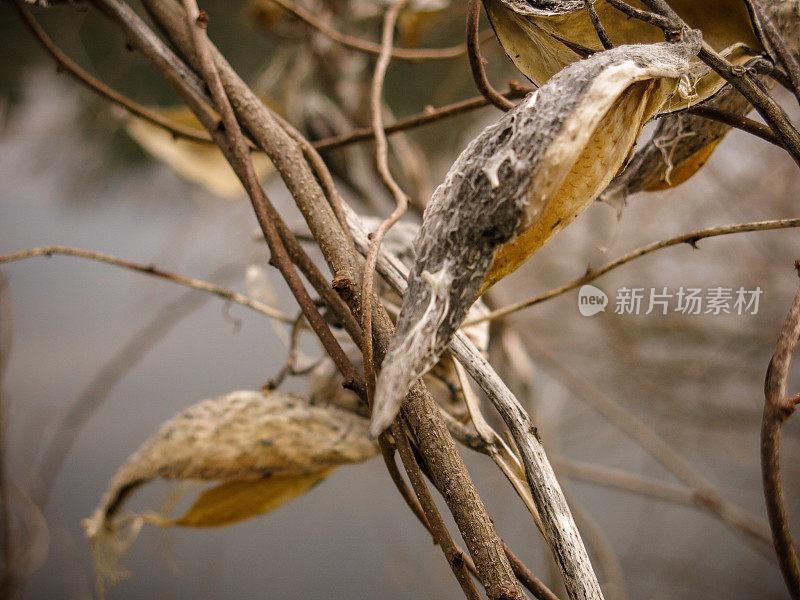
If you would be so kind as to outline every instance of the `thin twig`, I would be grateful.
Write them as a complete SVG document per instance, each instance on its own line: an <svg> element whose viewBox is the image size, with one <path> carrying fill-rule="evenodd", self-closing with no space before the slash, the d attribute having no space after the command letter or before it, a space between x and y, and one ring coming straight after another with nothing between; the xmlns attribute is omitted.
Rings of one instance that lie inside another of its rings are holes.
<svg viewBox="0 0 800 600"><path fill-rule="evenodd" d="M22 0L14 0L14 5L24 23L43 48L55 61L59 68L72 76L75 80L107 100L122 107L130 113L142 119L167 130L175 136L198 142L212 143L211 136L202 130L177 123L161 115L157 112L134 101L107 86L84 70L67 56L52 40L34 18Z"/></svg>
<svg viewBox="0 0 800 600"><path fill-rule="evenodd" d="M785 504L780 475L780 440L782 424L792 415L796 407L795 397L787 397L787 381L789 376L793 354L800 338L800 291L798 291L786 319L777 344L776 350L770 362L765 381L765 401L761 431L761 453L762 479L773 544L786 585L793 600L800 600L800 567L793 542ZM794 265L800 275L800 260Z"/></svg>
<svg viewBox="0 0 800 600"><path fill-rule="evenodd" d="M613 43L603 25L594 5L594 0L584 0L586 8L593 26L604 49L608 50L614 47Z"/></svg>
<svg viewBox="0 0 800 600"><path fill-rule="evenodd" d="M590 269L585 275L559 287L534 297L507 306L466 322L461 327L470 326L488 320L495 320L561 295L598 278L619 267L640 257L664 248L684 244L688 244L696 248L697 242L701 239L744 232L761 231L800 227L800 218L754 222L710 228L699 230L668 239L652 243L634 250L621 256L598 269Z"/></svg>
<svg viewBox="0 0 800 600"><path fill-rule="evenodd" d="M381 45L350 36L342 33L333 28L309 11L288 0L274 0L280 7L294 15L335 42L352 49L374 55L381 55ZM445 60L460 57L467 51L464 43L451 48L433 49L415 49L393 48L390 57L411 61L438 60ZM483 40L492 38L494 34L490 31L483 34Z"/></svg>
<svg viewBox="0 0 800 600"><path fill-rule="evenodd" d="M607 0L608 3L630 17L635 18L665 30L672 29L674 26L670 21L655 13L636 8L621 0Z"/></svg>
<svg viewBox="0 0 800 600"><path fill-rule="evenodd" d="M504 549L513 569L515 574L520 581L534 596L538 600L560 600L539 578L535 576L517 556L512 551L504 541L503 543Z"/></svg>
<svg viewBox="0 0 800 600"><path fill-rule="evenodd" d="M429 108L419 113L398 120L394 123L385 127L384 131L387 135L425 125L487 106L491 103L482 96L446 105L437 109ZM324 152L351 144L373 139L375 135L373 128L369 127L355 130L347 134L321 139L312 144L319 152ZM532 90L518 85L501 94L506 98L520 98Z"/></svg>
<svg viewBox="0 0 800 600"><path fill-rule="evenodd" d="M771 128L759 122L744 116L718 109L712 106L702 105L697 105L682 112L685 114L689 114L720 122L751 134L784 149L786 149L781 139L773 132Z"/></svg>
<svg viewBox="0 0 800 600"><path fill-rule="evenodd" d="M396 203L395 209L379 226L372 236L371 244L367 254L362 285L362 298L366 299L362 307L361 327L363 332L363 340L362 347L365 377L370 398L374 395L375 385L375 370L372 333L372 305L369 300L372 296L376 263L381 244L387 232L402 216L407 210L409 198L393 178L388 163L388 142L383 129L382 107L383 103L383 83L390 60L395 25L400 12L409 0L397 0L387 11L384 18L382 34L382 51L378 59L372 79L370 103L372 123L376 145L376 166L383 183L393 196Z"/></svg>
<svg viewBox="0 0 800 600"><path fill-rule="evenodd" d="M392 431L398 451L413 488L423 509L432 534L436 542L441 548L466 597L470 600L479 600L480 596L465 565L463 552L454 543L428 489L421 472L408 439L400 426L393 426Z"/></svg>
<svg viewBox="0 0 800 600"><path fill-rule="evenodd" d="M493 88L486 75L483 59L480 52L479 36L478 32L481 6L480 0L471 0L467 10L467 47L471 71L477 88L485 99L498 108L505 111L512 109L515 105L500 94Z"/></svg>
<svg viewBox="0 0 800 600"><path fill-rule="evenodd" d="M0 264L41 256L61 255L77 257L113 265L170 281L186 287L211 293L229 301L239 304L273 319L287 323L293 323L293 318L263 303L221 286L197 279L191 278L166 271L151 265L137 263L105 254L71 247L57 246L43 246L0 256Z"/></svg>
<svg viewBox="0 0 800 600"><path fill-rule="evenodd" d="M793 93L798 101L800 101L800 65L796 57L788 47L779 30L774 21L765 12L760 0L749 0L748 2L755 14L759 27L763 32L766 42L765 47L768 51L771 49L777 59L785 68L791 83Z"/></svg>

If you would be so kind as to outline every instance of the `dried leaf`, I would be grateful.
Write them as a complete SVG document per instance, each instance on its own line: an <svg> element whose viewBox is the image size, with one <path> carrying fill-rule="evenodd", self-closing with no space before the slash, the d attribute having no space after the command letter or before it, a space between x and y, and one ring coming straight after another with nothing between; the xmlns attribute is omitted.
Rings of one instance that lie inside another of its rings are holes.
<svg viewBox="0 0 800 600"><path fill-rule="evenodd" d="M248 480L236 480L227 482L203 492L185 515L169 523L173 525L187 527L214 527L226 525L271 511L303 494L329 475L333 468L329 468L301 475L274 475L266 479Z"/></svg>
<svg viewBox="0 0 800 600"><path fill-rule="evenodd" d="M435 364L477 297L497 280L515 270L533 253L586 209L629 159L643 124L677 96L680 83L690 68L690 60L700 47L697 37L687 43L622 46L568 66L475 139L458 158L430 201L415 246L416 259L396 330L378 380L371 432L375 435L389 425L412 382Z"/></svg>
<svg viewBox="0 0 800 600"><path fill-rule="evenodd" d="M312 404L305 399L275 392L266 395L250 391L239 391L194 405L163 424L116 473L93 516L84 523L95 557L99 590L119 579L118 561L134 541L143 522L152 522L162 526L175 525L201 527L224 525L269 511L295 498L323 479L338 465L366 460L377 453L376 444L368 437L366 420L336 406ZM156 478L183 480L217 481L222 483L202 494L186 515L175 520L162 516L123 514L122 507L135 489Z"/></svg>
<svg viewBox="0 0 800 600"><path fill-rule="evenodd" d="M175 138L168 130L136 117L131 117L126 126L126 130L135 141L152 156L164 163L182 178L202 186L217 195L226 198L232 198L242 195L244 191L237 177L219 149L214 145ZM163 116L177 123L202 128L199 122L186 106L154 109ZM265 155L253 153L252 158L254 167L259 180L263 181L274 172Z"/></svg>
<svg viewBox="0 0 800 600"><path fill-rule="evenodd" d="M536 85L540 86L565 66L604 48L590 19L583 0L484 0L484 5L499 41L515 65ZM760 47L751 25L748 11L741 0L671 0L670 4L692 27L700 29L705 40L735 64L745 64ZM615 46L634 43L654 43L664 39L663 32L657 27L629 17L603 0L594 0L593 4L606 30ZM686 95L681 102L663 106L665 111L674 111L712 96L725 82L697 60L688 76L693 93ZM638 1L631 4L644 8Z"/></svg>

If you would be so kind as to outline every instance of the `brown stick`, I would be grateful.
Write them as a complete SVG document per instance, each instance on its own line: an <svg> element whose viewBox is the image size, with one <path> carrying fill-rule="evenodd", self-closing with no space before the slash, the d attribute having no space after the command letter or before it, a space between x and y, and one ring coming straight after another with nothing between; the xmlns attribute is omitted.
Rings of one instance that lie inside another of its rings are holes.
<svg viewBox="0 0 800 600"><path fill-rule="evenodd" d="M800 291L798 291L786 319L777 344L776 350L770 362L765 381L765 401L761 431L761 458L763 487L774 547L785 583L793 600L800 600L800 568L793 542L784 500L780 476L780 438L782 425L794 412L796 405L796 397L787 397L786 390L793 354L800 338ZM800 274L800 260L794 265Z"/></svg>
<svg viewBox="0 0 800 600"><path fill-rule="evenodd" d="M409 421L423 457L433 465L434 483L441 490L474 559L481 579L490 598L523 598L501 546L500 541L441 417L434 401L423 387L417 386L407 403L410 415ZM216 64L237 116L257 142L267 153L284 179L320 245L327 262L348 271L356 281L355 257L350 251L344 234L299 149L230 67L221 55L212 47ZM202 86L198 86L195 78L181 67L181 62L165 48L141 21L118 0L93 0L106 9L166 79L194 101L202 95ZM192 56L184 19L176 5L165 0L145 0L146 7L186 56ZM385 312L379 309L375 328L376 350L383 353L392 331L391 322ZM356 293L348 300L358 310L360 299Z"/></svg>
<svg viewBox="0 0 800 600"><path fill-rule="evenodd" d="M400 12L409 0L397 0L386 13L382 33L382 50L375 68L372 81L370 100L372 127L375 133L376 151L376 166L383 183L393 196L396 203L395 209L379 226L373 235L366 259L362 284L362 298L368 299L372 297L376 263L381 244L387 232L402 216L407 210L409 198L394 179L388 166L388 142L383 129L382 110L383 106L382 97L383 83L391 56L390 52L393 44L393 31ZM364 334L362 348L365 377L371 405L374 394L376 373L374 359L372 335L372 302L365 302L362 307L361 327Z"/></svg>
<svg viewBox="0 0 800 600"><path fill-rule="evenodd" d="M331 27L312 13L298 5L288 0L274 0L280 7L294 15L332 40L344 46L366 53L377 55L381 54L381 45L370 42L344 34ZM461 44L451 48L433 49L414 49L392 48L391 57L411 61L436 60L446 60L462 56L466 51L465 45ZM483 37L490 40L493 36L493 32L486 32Z"/></svg>
<svg viewBox="0 0 800 600"><path fill-rule="evenodd" d="M0 256L0 264L41 256L51 256L56 254L87 259L112 265L139 272L143 274L167 280L180 285L194 289L211 293L224 299L244 306L271 318L287 323L293 323L293 318L267 305L224 287L213 284L201 280L183 276L149 265L142 264L101 253L76 248L60 246L43 246Z"/></svg>
<svg viewBox="0 0 800 600"><path fill-rule="evenodd" d="M603 25L594 5L593 0L584 0L585 6L593 26L604 49L608 50L614 47L613 43Z"/></svg>
<svg viewBox="0 0 800 600"><path fill-rule="evenodd" d="M786 149L781 139L773 133L772 129L762 123L744 116L720 110L711 106L699 105L687 109L684 113L698 116L723 123L744 131L771 143L781 148Z"/></svg>
<svg viewBox="0 0 800 600"><path fill-rule="evenodd" d="M92 76L73 61L57 46L33 17L22 0L14 0L14 5L23 22L40 44L51 56L55 61L59 69L69 74L78 82L109 101L122 107L131 114L169 131L175 136L198 142L212 143L211 136L202 130L177 123L119 93Z"/></svg>
<svg viewBox="0 0 800 600"><path fill-rule="evenodd" d="M383 129L387 135L421 126L487 106L491 103L481 96L443 106L438 109L427 109L423 112L400 119ZM333 149L372 139L375 134L373 129L369 127L355 130L348 134L322 139L313 143L314 147L321 152L326 152ZM520 86L516 86L503 93L504 98L519 98L532 91Z"/></svg>
<svg viewBox="0 0 800 600"><path fill-rule="evenodd" d="M497 319L561 295L595 279L633 260L661 249L683 244L689 244L694 248L699 240L707 238L738 233L800 227L800 218L754 222L710 228L687 233L676 237L652 243L629 252L612 261L598 269L592 269L583 276L552 290L526 300L509 305L467 322L462 327L469 326L487 320Z"/></svg>
<svg viewBox="0 0 800 600"><path fill-rule="evenodd" d="M486 100L503 111L507 111L516 106L495 90L487 78L484 66L484 60L481 56L478 31L481 6L480 0L471 0L467 12L467 47L471 71L477 88Z"/></svg>
<svg viewBox="0 0 800 600"><path fill-rule="evenodd" d="M479 600L480 596L473 582L470 574L465 564L463 552L457 547L449 533L445 524L426 485L410 444L405 434L400 426L392 426L392 432L402 461L418 499L424 511L431 532L436 542L441 548L466 597L470 600Z"/></svg>

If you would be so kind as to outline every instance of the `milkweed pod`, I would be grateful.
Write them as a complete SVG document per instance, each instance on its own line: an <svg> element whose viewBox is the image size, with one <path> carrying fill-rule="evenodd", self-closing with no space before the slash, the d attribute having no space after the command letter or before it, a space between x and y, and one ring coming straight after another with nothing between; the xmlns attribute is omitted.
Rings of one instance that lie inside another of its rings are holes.
<svg viewBox="0 0 800 600"><path fill-rule="evenodd" d="M583 0L482 0L499 41L518 69L536 85L540 86L565 66L603 49ZM670 4L689 25L702 31L704 40L735 64L742 65L762 49L752 27L748 10L742 0L670 0ZM654 43L664 39L663 31L655 26L627 16L604 0L593 0L593 5L614 46L637 43ZM664 112L675 111L710 97L722 87L724 81L697 60L688 76L687 88L692 92L663 107ZM630 2L638 8L645 8L641 2Z"/></svg>
<svg viewBox="0 0 800 600"><path fill-rule="evenodd" d="M676 113L660 119L651 139L634 156L625 169L600 195L600 199L617 208L621 208L629 196L641 191L661 191L679 185L687 180L702 168L717 146L732 128L726 124L690 114ZM736 115L745 115L753 109L750 103L736 90L728 85L714 97L703 104Z"/></svg>
<svg viewBox="0 0 800 600"><path fill-rule="evenodd" d="M371 429L373 436L389 426L411 384L434 365L474 302L491 285L520 266L533 253L586 209L629 159L642 126L679 93L680 82L691 68L690 61L699 48L699 37L688 32L685 42L622 46L568 66L477 137L460 155L434 194L426 210L421 230L415 241L415 262L395 332L378 379Z"/></svg>
<svg viewBox="0 0 800 600"><path fill-rule="evenodd" d="M316 405L302 398L275 392L266 395L253 391L238 391L191 406L163 424L117 471L93 515L84 524L95 558L99 593L119 579L118 562L135 539L143 522L151 522L164 527L173 526L207 527L225 525L272 510L302 494L321 481L338 465L365 461L377 453L377 445L368 437L366 420L333 405ZM126 514L122 508L134 490L148 482L158 478L178 481L213 482L218 484L201 495L185 515L176 519L150 514L142 516Z"/></svg>

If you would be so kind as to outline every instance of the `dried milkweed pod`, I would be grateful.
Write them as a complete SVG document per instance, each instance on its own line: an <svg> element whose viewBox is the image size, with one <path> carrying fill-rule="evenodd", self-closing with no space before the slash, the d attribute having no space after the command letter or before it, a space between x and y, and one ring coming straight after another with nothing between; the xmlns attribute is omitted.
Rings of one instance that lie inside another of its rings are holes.
<svg viewBox="0 0 800 600"><path fill-rule="evenodd" d="M629 195L642 191L660 191L683 183L697 172L707 161L719 143L731 129L730 125L689 114L676 113L662 118L651 139L636 154L620 176L616 178L599 198L615 207L621 207ZM763 13L773 22L790 52L797 56L800 48L800 14L792 1L761 2ZM733 115L745 115L753 110L749 102L728 84L720 92L702 104ZM767 89L773 87L769 77L761 76L761 85Z"/></svg>
<svg viewBox="0 0 800 600"><path fill-rule="evenodd" d="M409 284L394 336L378 379L371 431L374 435L389 425L412 382L433 366L477 297L498 280L514 270L550 238L566 226L594 200L628 160L643 124L682 93L680 83L690 68L690 59L699 49L699 38L688 33L684 42L619 47L570 65L494 124L488 127L463 151L431 198L415 247L416 263L409 276Z"/></svg>
<svg viewBox="0 0 800 600"><path fill-rule="evenodd" d="M376 444L368 437L366 420L333 405L315 405L302 398L275 392L265 395L252 391L238 391L217 398L203 401L183 411L162 425L117 471L93 515L84 524L95 558L100 592L107 582L113 583L119 578L118 561L134 540L143 521L151 521L163 526L182 526L203 527L224 525L269 511L299 496L324 478L338 465L366 460L377 453ZM136 488L156 478L172 480L217 482L217 486L203 493L185 515L176 519L160 516L131 516L123 511L124 504Z"/></svg>
<svg viewBox="0 0 800 600"><path fill-rule="evenodd" d="M621 174L613 180L606 190L600 195L600 199L618 208L623 206L628 196L641 191L661 191L681 184L695 174L707 161L716 147L732 127L726 124L690 114L677 113L661 118L650 140L637 152ZM736 115L745 115L753 109L750 104L737 90L727 85L723 90L703 104Z"/></svg>
<svg viewBox="0 0 800 600"><path fill-rule="evenodd" d="M538 87L565 66L603 49L583 0L482 0L499 41L515 65ZM702 31L704 40L735 64L743 64L762 49L752 28L749 11L741 0L670 0L670 4L689 25ZM635 43L653 43L665 39L662 30L653 25L629 17L604 0L590 0L614 46ZM698 61L689 75L694 93L679 102L664 106L664 110L675 110L709 97L722 87L723 80ZM644 7L640 2L630 2L637 7Z"/></svg>

